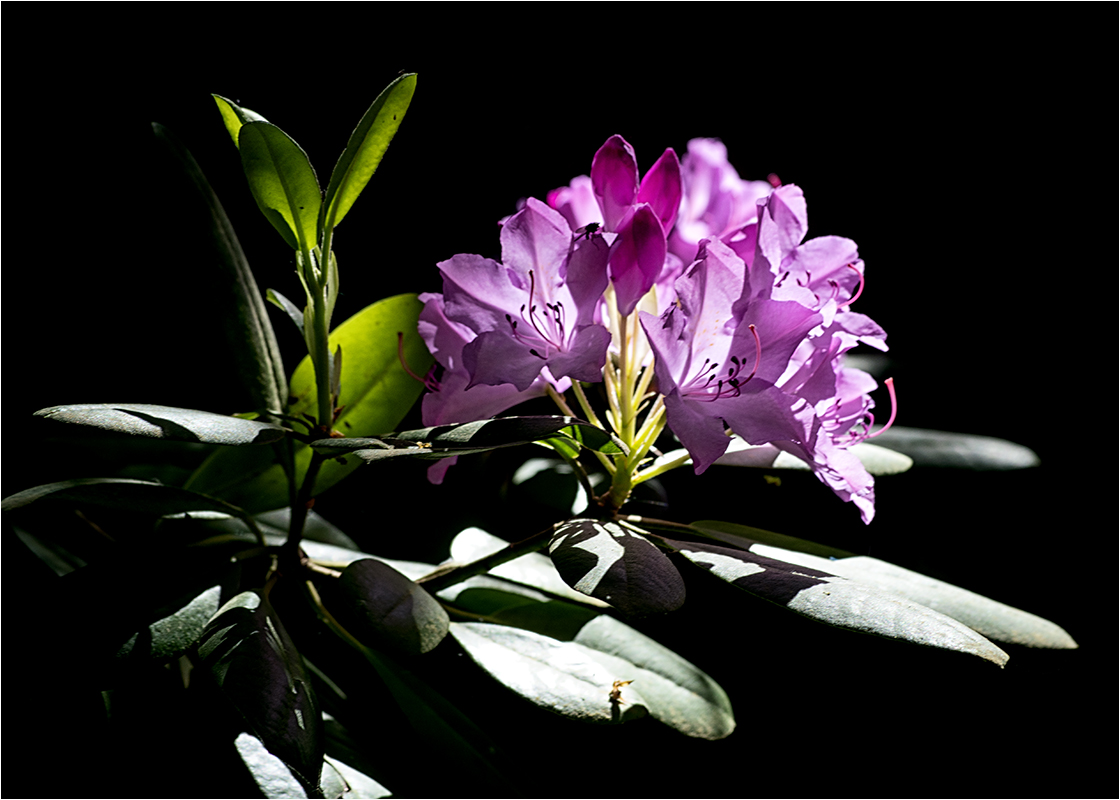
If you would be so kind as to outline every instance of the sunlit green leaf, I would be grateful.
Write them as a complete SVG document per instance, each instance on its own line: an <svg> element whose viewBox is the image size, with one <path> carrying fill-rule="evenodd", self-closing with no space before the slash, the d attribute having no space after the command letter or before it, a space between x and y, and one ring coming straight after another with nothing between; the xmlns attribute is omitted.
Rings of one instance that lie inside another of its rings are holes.
<svg viewBox="0 0 1120 800"><path fill-rule="evenodd" d="M197 640L220 606L221 585L215 585L204 591L177 611L152 623L125 643L117 654L118 660L127 658L158 661L167 661L187 651Z"/></svg>
<svg viewBox="0 0 1120 800"><path fill-rule="evenodd" d="M242 126L248 122L268 122L263 116L254 111L239 106L226 98L216 94L212 94L218 107L224 124L236 147L239 143L239 133Z"/></svg>
<svg viewBox="0 0 1120 800"><path fill-rule="evenodd" d="M791 564L823 571L903 597L953 618L987 637L996 641L1034 647L1069 649L1079 646L1066 631L1052 622L953 585L868 556L854 556L830 559L763 544L750 546L750 552Z"/></svg>
<svg viewBox="0 0 1120 800"><path fill-rule="evenodd" d="M304 318L303 311L285 296L273 289L268 289L266 294L268 301L272 303L283 311L295 324L299 330L302 337L304 329Z"/></svg>
<svg viewBox="0 0 1120 800"><path fill-rule="evenodd" d="M329 338L331 351L340 346L344 355L341 378L341 410L334 428L348 435L360 436L391 430L399 423L423 390L423 385L408 374L401 365L397 350L398 332L403 333L403 353L408 365L420 375L427 371L433 361L417 331L417 321L422 305L414 294L404 294L373 303L337 327ZM189 488L226 499L255 513L285 506L289 503L287 479L268 451L259 456L239 455L234 449L215 452L187 484ZM288 414L298 417L317 414L317 398L313 367L307 357L297 367L290 383ZM341 464L336 458L323 463L314 492L320 494L365 462L350 455ZM298 444L295 455L297 480L301 482L311 458L311 448Z"/></svg>
<svg viewBox="0 0 1120 800"><path fill-rule="evenodd" d="M647 711L640 692L628 687L623 704L611 699L614 682L628 678L617 674L589 655L583 647L570 642L563 642L518 628L482 623L452 623L450 633L478 665L505 687L537 705L564 716L586 722L617 723L646 716Z"/></svg>
<svg viewBox="0 0 1120 800"><path fill-rule="evenodd" d="M372 176L403 119L410 103L416 86L416 74L410 73L398 77L376 98L359 122L334 168L325 196L324 211L324 225L334 226L340 223Z"/></svg>
<svg viewBox="0 0 1120 800"><path fill-rule="evenodd" d="M321 201L321 191L316 177L305 152L282 130L268 122L250 122L241 127L239 133L239 145L243 167L253 195L260 209L293 249L309 250L317 244L317 222Z"/></svg>
<svg viewBox="0 0 1120 800"><path fill-rule="evenodd" d="M227 416L204 411L147 404L102 403L57 406L36 411L35 415L50 419L144 437L226 445L251 445L271 443L284 437L287 431L278 425L270 423Z"/></svg>
<svg viewBox="0 0 1120 800"><path fill-rule="evenodd" d="M651 716L689 736L712 740L724 738L734 730L736 724L729 699L718 683L691 663L659 643L608 615L598 615L582 627L574 641L592 651L592 656L603 663L622 679L633 680L632 688L639 690Z"/></svg>
<svg viewBox="0 0 1120 800"><path fill-rule="evenodd" d="M662 539L688 560L742 590L818 621L846 629L979 656L1002 667L1008 659L1007 654L972 629L950 617L900 596L823 571L791 564L746 551L712 545Z"/></svg>

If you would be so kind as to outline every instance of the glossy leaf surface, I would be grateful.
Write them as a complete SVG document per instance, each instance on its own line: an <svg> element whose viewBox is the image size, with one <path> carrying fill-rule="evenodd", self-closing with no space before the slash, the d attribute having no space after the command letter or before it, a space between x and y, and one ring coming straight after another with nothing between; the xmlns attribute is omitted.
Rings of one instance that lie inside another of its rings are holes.
<svg viewBox="0 0 1120 800"><path fill-rule="evenodd" d="M641 534L617 523L576 518L558 527L549 544L549 553L559 573L572 588L608 603L626 615L643 615L673 611L684 603L686 586L677 569L661 551Z"/></svg>
<svg viewBox="0 0 1120 800"><path fill-rule="evenodd" d="M374 173L404 117L415 90L417 75L410 73L398 77L374 100L351 135L346 147L335 166L326 192L324 205L325 225L335 226L341 222Z"/></svg>
<svg viewBox="0 0 1120 800"><path fill-rule="evenodd" d="M77 404L52 407L36 411L34 415L58 421L89 426L111 431L144 437L224 445L245 445L268 444L286 436L285 429L272 423L243 419L192 409L185 409L148 404Z"/></svg>
<svg viewBox="0 0 1120 800"><path fill-rule="evenodd" d="M323 730L321 713L301 658L265 595L258 591L247 591L237 595L224 605L210 621L198 644L197 651L202 663L266 748L289 767L306 789L318 786L323 760Z"/></svg>
<svg viewBox="0 0 1120 800"><path fill-rule="evenodd" d="M483 452L497 448L517 446L545 439L566 438L576 450L580 444L601 452L616 453L622 451L617 443L605 432L589 423L571 417L542 415L506 417L406 431L382 437L326 439L313 442L312 446L327 455L353 454L368 462L403 455L414 455L429 458L440 458Z"/></svg>
<svg viewBox="0 0 1120 800"><path fill-rule="evenodd" d="M204 591L177 611L148 625L146 629L131 638L117 654L118 659L150 659L156 661L167 661L187 651L200 637L209 621L219 609L220 603L221 585L216 585Z"/></svg>
<svg viewBox="0 0 1120 800"><path fill-rule="evenodd" d="M980 470L1003 470L1036 467L1040 462L1038 456L1029 448L1006 440L984 436L893 426L876 437L877 444L905 454L912 459L915 465Z"/></svg>
<svg viewBox="0 0 1120 800"><path fill-rule="evenodd" d="M257 121L245 124L239 129L238 140L242 163L252 194L262 212L293 249L308 250L318 244L317 227L322 191L305 152L284 132L270 123Z"/></svg>
<svg viewBox="0 0 1120 800"><path fill-rule="evenodd" d="M611 701L613 682L625 679L590 656L582 646L569 642L563 642L528 631L506 626L481 623L452 623L450 632L475 662L505 687L537 705L564 716L586 722L617 723L645 716L647 712L639 691L627 686L624 703Z"/></svg>
<svg viewBox="0 0 1120 800"><path fill-rule="evenodd" d="M428 652L439 644L448 632L449 616L440 603L419 585L385 563L375 559L361 559L350 564L343 572L337 583L337 590L344 599L346 615L338 614L344 626L360 640L376 645L386 643L405 653L416 655Z"/></svg>
<svg viewBox="0 0 1120 800"><path fill-rule="evenodd" d="M997 641L1032 647L1070 649L1079 646L1066 631L1050 621L967 590L875 558L864 556L828 559L761 544L750 547L751 552L788 563L821 570L888 592L901 596L953 618L989 638Z"/></svg>
<svg viewBox="0 0 1120 800"><path fill-rule="evenodd" d="M242 126L250 122L268 122L263 116L254 111L240 106L224 97L216 94L212 94L218 107L223 122L232 139L235 146L239 146L239 133Z"/></svg>
<svg viewBox="0 0 1120 800"><path fill-rule="evenodd" d="M404 356L414 371L425 372L433 361L417 331L417 321L422 305L414 294L404 294L374 303L338 326L330 337L330 349L343 348L341 411L334 428L351 436L394 430L423 390L422 384L411 377L402 367L397 352L397 332L404 332ZM241 449L215 452L187 484L192 489L225 498L254 513L275 509L289 504L288 485L283 471L267 450L258 456ZM316 416L316 393L313 367L307 357L295 369L290 385L288 414ZM314 492L322 493L365 462L350 455L341 463L336 458L323 463ZM297 482L302 480L311 458L311 449L299 443L295 449Z"/></svg>
<svg viewBox="0 0 1120 800"><path fill-rule="evenodd" d="M821 622L847 629L975 655L1002 666L1009 660L1007 654L970 628L943 614L899 596L819 570L793 565L745 551L705 544L665 540L687 559L721 579L749 593Z"/></svg>

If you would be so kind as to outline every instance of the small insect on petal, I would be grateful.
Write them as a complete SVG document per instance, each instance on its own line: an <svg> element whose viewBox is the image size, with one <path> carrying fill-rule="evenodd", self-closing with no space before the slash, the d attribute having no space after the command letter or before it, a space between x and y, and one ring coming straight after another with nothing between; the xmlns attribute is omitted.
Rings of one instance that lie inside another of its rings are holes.
<svg viewBox="0 0 1120 800"><path fill-rule="evenodd" d="M579 228L574 233L576 234L575 241L579 241L581 238L585 237L589 240L592 234L598 231L602 224L598 222L592 222Z"/></svg>
<svg viewBox="0 0 1120 800"><path fill-rule="evenodd" d="M629 680L617 680L613 682L609 697L611 703L620 705L625 704L625 701L621 699L621 692L622 688L632 683L633 679Z"/></svg>

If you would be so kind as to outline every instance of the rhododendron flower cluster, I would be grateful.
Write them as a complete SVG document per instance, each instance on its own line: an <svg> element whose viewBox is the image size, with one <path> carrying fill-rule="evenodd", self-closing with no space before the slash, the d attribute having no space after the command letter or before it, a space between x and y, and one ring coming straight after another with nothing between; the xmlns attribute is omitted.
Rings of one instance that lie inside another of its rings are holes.
<svg viewBox="0 0 1120 800"><path fill-rule="evenodd" d="M590 173L548 194L547 203L531 198L501 226L501 261L463 253L441 263L443 294L425 294L419 329L442 371L422 403L425 425L486 419L531 398L549 394L562 409L610 430L625 446L625 454L599 458L612 476L611 489L597 500L610 508L619 509L637 483L689 462L699 475L725 455L734 435L750 446L766 445L801 458L838 496L857 505L865 522L874 514L873 480L849 448L869 435L874 378L843 364L843 355L860 343L885 351L885 332L869 318L850 309L864 286L864 265L852 240L834 236L807 239L806 203L800 188L776 181L743 181L728 162L724 146L716 140L692 140L683 162L668 148L643 176L633 149L621 136L612 136L594 156ZM582 385L603 382L608 408L595 409ZM656 447L667 426L684 449L662 453ZM450 461L433 466L432 480L440 480ZM580 413L568 402L568 391L574 394Z"/></svg>

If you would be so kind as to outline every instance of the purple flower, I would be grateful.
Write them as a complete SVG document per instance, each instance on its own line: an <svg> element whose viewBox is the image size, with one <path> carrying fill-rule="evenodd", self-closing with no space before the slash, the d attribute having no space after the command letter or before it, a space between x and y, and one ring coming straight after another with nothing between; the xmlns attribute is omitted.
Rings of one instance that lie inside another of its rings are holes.
<svg viewBox="0 0 1120 800"><path fill-rule="evenodd" d="M502 264L476 255L461 254L439 264L444 280L444 312L448 320L464 325L477 335L462 348L462 363L471 378L467 389L477 385L513 384L518 390L527 390L546 367L554 378L570 377L582 381L599 381L610 337L607 329L593 322L596 306L607 284L606 268L607 246L601 239L590 237L577 243L562 215L531 197L523 209L508 219L501 230Z"/></svg>
<svg viewBox="0 0 1120 800"><path fill-rule="evenodd" d="M610 236L609 272L620 314L629 314L660 277L666 266L667 250L666 238L678 215L681 196L680 164L674 151L669 147L640 180L634 149L620 136L614 135L594 155L590 178L579 176L568 186L549 193L549 204L561 212L574 228L586 229L590 226Z"/></svg>
<svg viewBox="0 0 1120 800"><path fill-rule="evenodd" d="M725 145L717 139L693 139L688 144L688 151L681 163L683 190L679 217L669 239L669 250L681 258L686 265L696 260L699 242L703 239L721 239L725 241L738 234L748 225L757 221L758 213L757 202L771 194L772 186L768 181L744 181L729 163Z"/></svg>
<svg viewBox="0 0 1120 800"><path fill-rule="evenodd" d="M823 332L821 312L791 300L779 300L752 294L745 262L719 240L702 243L698 259L676 283L678 301L658 318L642 312L641 322L653 350L659 390L664 396L668 424L690 454L698 475L724 454L729 444L728 428L751 445L771 443L807 462L820 479L844 499L856 502L867 522L873 513L873 482L856 457L844 448L852 439L833 435L846 424L849 429L865 409L861 383L853 373L842 387L845 397L838 396L836 363L844 339Z"/></svg>

